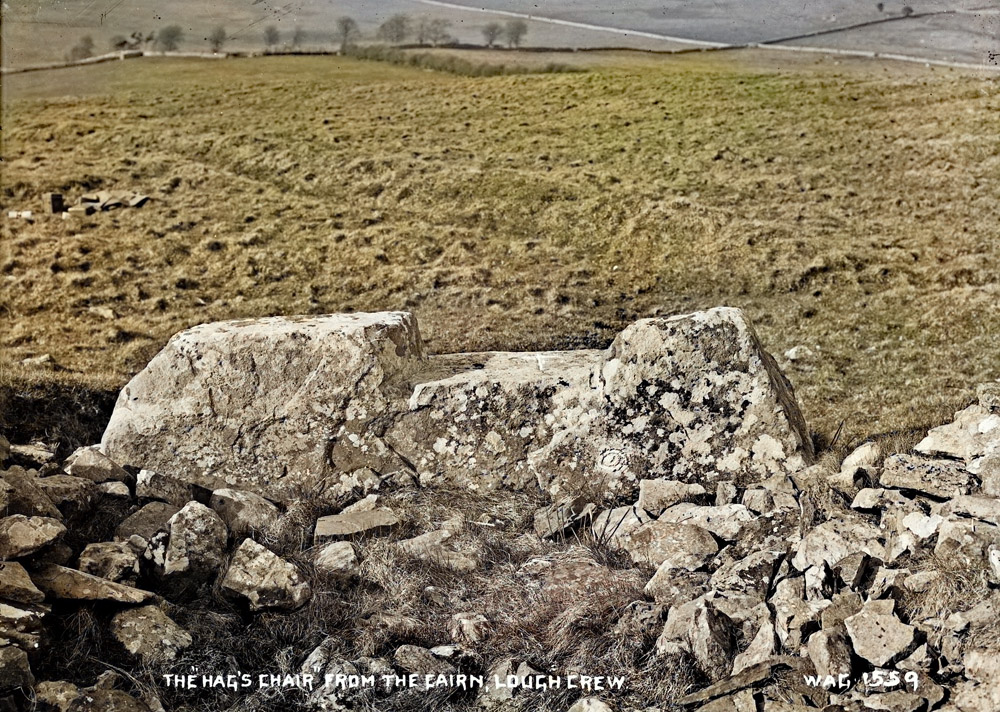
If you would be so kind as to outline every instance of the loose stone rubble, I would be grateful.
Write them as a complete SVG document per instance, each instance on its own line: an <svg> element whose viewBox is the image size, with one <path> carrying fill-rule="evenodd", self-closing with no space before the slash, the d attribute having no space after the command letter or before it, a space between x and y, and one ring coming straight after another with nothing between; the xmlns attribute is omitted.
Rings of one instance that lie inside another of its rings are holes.
<svg viewBox="0 0 1000 712"><path fill-rule="evenodd" d="M1000 382L980 389L980 400L928 434L912 452L885 452L883 443L863 443L837 466L816 464L790 389L737 310L715 310L679 318L647 320L627 329L607 353L425 356L410 315L363 315L353 319L270 320L213 325L181 334L124 393L100 450L84 447L65 460L39 454L36 469L9 465L0 475L0 709L34 696L41 709L160 709L158 702L120 676L55 681L44 660L70 620L95 620L122 658L161 672L197 653L200 619L213 616L295 629L376 588L421 609L372 610L329 637L283 643L274 671L323 675L419 675L408 689L323 686L294 694L302 709L332 710L414 705L438 692L423 676L487 675L492 683L460 698L468 709L532 708L543 692L526 689L527 680L582 672L547 664L543 656L496 655L512 618L537 616L561 634L615 636L662 675L691 671L673 699L639 700L625 691L583 690L564 698L561 710L795 712L818 709L852 712L993 712L1000 707L1000 480ZM434 494L500 488L495 497L540 497L517 512L467 512ZM268 420L243 391L246 377L261 391L276 390ZM507 588L475 600L468 581L505 576ZM402 596L419 566L438 577ZM158 397L161 383L177 390L179 405ZM101 529L89 520L97 512L117 514ZM492 684L494 673L522 687Z"/></svg>

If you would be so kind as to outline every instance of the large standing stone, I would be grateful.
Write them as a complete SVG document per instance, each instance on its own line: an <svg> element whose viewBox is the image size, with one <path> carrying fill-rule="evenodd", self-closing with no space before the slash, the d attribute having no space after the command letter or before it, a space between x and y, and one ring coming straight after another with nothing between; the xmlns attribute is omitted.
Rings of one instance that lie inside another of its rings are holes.
<svg viewBox="0 0 1000 712"><path fill-rule="evenodd" d="M662 478L701 483L728 480L743 483L762 480L774 474L796 472L809 464L813 456L810 437L790 386L739 309L719 308L687 315L640 320L619 333L583 394L553 414L558 425L552 441L530 456L542 484L553 492L584 480L601 480L609 491L635 489L640 478Z"/></svg>
<svg viewBox="0 0 1000 712"><path fill-rule="evenodd" d="M414 319L406 313L361 314L269 319L208 324L181 333L123 390L101 446L116 459L210 487L239 486L281 501L318 482L338 494L357 485L355 472L415 469L423 482L446 480L475 489L540 485L556 497L586 483L609 492L633 494L641 477L742 484L800 470L812 460L811 442L790 387L738 309L722 308L683 316L639 321L621 333L609 351L460 354L424 358Z"/></svg>
<svg viewBox="0 0 1000 712"><path fill-rule="evenodd" d="M180 332L123 390L102 441L102 450L112 459L215 488L231 485L282 500L298 485L315 483L337 472L349 472L375 461L380 466L391 454L370 431L369 424L385 415L395 382L407 376L422 360L422 347L415 321L408 313L376 313L246 320L206 324Z"/></svg>
<svg viewBox="0 0 1000 712"><path fill-rule="evenodd" d="M237 550L221 584L222 588L245 598L249 603L251 610L274 609L290 610L301 607L311 596L310 586L302 577L294 565L284 560L263 546L250 539L245 539Z"/></svg>

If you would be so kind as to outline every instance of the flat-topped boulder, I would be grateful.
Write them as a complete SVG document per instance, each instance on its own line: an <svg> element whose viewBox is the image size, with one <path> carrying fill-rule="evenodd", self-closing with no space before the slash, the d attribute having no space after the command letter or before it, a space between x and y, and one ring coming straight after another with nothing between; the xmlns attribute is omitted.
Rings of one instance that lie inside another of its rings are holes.
<svg viewBox="0 0 1000 712"><path fill-rule="evenodd" d="M123 390L101 444L104 453L121 463L213 488L244 488L281 502L318 485L337 496L353 488L359 470L384 475L407 469L425 483L446 482L476 489L540 487L556 496L590 483L615 494L634 494L641 479L663 479L683 484L728 482L742 485L801 470L812 461L812 444L791 388L739 309L721 308L686 315L642 320L626 328L607 351L457 354L425 357L414 316L400 312L261 319L207 324L179 333Z"/></svg>

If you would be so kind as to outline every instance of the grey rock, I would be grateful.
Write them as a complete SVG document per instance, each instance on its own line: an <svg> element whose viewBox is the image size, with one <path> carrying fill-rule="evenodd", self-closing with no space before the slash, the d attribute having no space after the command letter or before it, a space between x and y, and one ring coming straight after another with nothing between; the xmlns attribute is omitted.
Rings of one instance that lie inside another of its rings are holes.
<svg viewBox="0 0 1000 712"><path fill-rule="evenodd" d="M696 525L711 532L721 539L730 541L735 540L739 537L744 525L755 517L745 506L738 504L729 504L722 506L699 506L682 503L667 509L659 516L658 521L685 523Z"/></svg>
<svg viewBox="0 0 1000 712"><path fill-rule="evenodd" d="M79 448L64 462L63 469L68 475L85 478L97 483L112 481L128 482L131 478L128 473L118 464L101 452L97 446Z"/></svg>
<svg viewBox="0 0 1000 712"><path fill-rule="evenodd" d="M35 604L44 601L44 593L37 589L21 564L13 561L1 561L0 566L0 600L5 600L16 603Z"/></svg>
<svg viewBox="0 0 1000 712"><path fill-rule="evenodd" d="M970 474L964 467L953 461L922 458L903 454L891 456L885 460L880 482L883 486L909 489L939 497L952 497L968 493L970 486Z"/></svg>
<svg viewBox="0 0 1000 712"><path fill-rule="evenodd" d="M880 449L876 443L869 441L856 448L852 453L845 458L841 465L840 472L852 471L859 467L870 471L877 467L880 455Z"/></svg>
<svg viewBox="0 0 1000 712"><path fill-rule="evenodd" d="M7 691L19 688L31 688L35 682L26 653L17 647L11 646L0 647L0 691Z"/></svg>
<svg viewBox="0 0 1000 712"><path fill-rule="evenodd" d="M213 491L209 504L221 517L230 531L236 536L244 536L253 532L270 530L277 522L280 516L280 511L273 503L256 493L228 488L224 488Z"/></svg>
<svg viewBox="0 0 1000 712"><path fill-rule="evenodd" d="M645 563L659 567L667 563L672 568L695 570L705 565L718 551L718 545L711 533L697 525L656 520L642 526L633 532L626 541L625 548L636 563Z"/></svg>
<svg viewBox="0 0 1000 712"><path fill-rule="evenodd" d="M753 666L764 662L772 657L776 652L776 636L773 624L768 620L764 620L759 627L757 632L745 650L736 656L733 663L732 673L735 675Z"/></svg>
<svg viewBox="0 0 1000 712"><path fill-rule="evenodd" d="M687 646L702 672L714 682L723 679L731 675L735 643L733 623L726 615L720 612L709 602L702 598L671 610L660 637L657 642L657 649L661 650L668 641L680 641Z"/></svg>
<svg viewBox="0 0 1000 712"><path fill-rule="evenodd" d="M169 519L178 512L179 508L164 502L150 502L124 520L115 531L115 539L119 541L126 541L136 535L146 542L150 541L155 535L168 529Z"/></svg>
<svg viewBox="0 0 1000 712"><path fill-rule="evenodd" d="M461 612L453 615L449 622L449 633L454 641L470 645L474 645L480 642L489 634L491 627L489 621L483 614L475 612Z"/></svg>
<svg viewBox="0 0 1000 712"><path fill-rule="evenodd" d="M588 696L578 700L569 708L568 712L613 712L612 708L607 704L598 698Z"/></svg>
<svg viewBox="0 0 1000 712"><path fill-rule="evenodd" d="M811 529L799 544L792 561L796 569L803 571L807 568L825 563L832 566L850 554L857 552L863 552L873 557L884 558L884 546L880 540L881 532L873 526L864 522L839 519L825 522Z"/></svg>
<svg viewBox="0 0 1000 712"><path fill-rule="evenodd" d="M315 557L314 564L316 570L333 576L342 580L350 580L360 575L360 566L353 545L349 542L332 542L324 546Z"/></svg>
<svg viewBox="0 0 1000 712"><path fill-rule="evenodd" d="M7 486L3 488L8 502L4 514L21 514L27 516L37 516L59 519L63 516L60 511L37 485L37 471L27 471L20 467L12 467L0 473L0 477Z"/></svg>
<svg viewBox="0 0 1000 712"><path fill-rule="evenodd" d="M80 571L107 580L132 585L136 584L140 572L139 565L139 558L133 549L126 542L98 542L87 545L80 555L78 567Z"/></svg>
<svg viewBox="0 0 1000 712"><path fill-rule="evenodd" d="M100 483L96 485L96 490L100 496L114 500L130 500L132 495L131 491L126 483L117 481L110 481L108 482Z"/></svg>
<svg viewBox="0 0 1000 712"><path fill-rule="evenodd" d="M102 450L115 460L214 488L230 486L255 492L282 502L298 487L309 486L374 463L381 472L393 454L368 428L369 420L385 415L393 396L393 384L408 377L423 361L422 344L412 315L398 312L376 314L347 314L312 317L280 317L204 324L181 332L123 389L102 440Z"/></svg>
<svg viewBox="0 0 1000 712"><path fill-rule="evenodd" d="M783 555L779 552L760 551L725 565L716 570L711 576L711 588L718 592L738 593L752 597L758 602L763 601Z"/></svg>
<svg viewBox="0 0 1000 712"><path fill-rule="evenodd" d="M983 456L991 445L995 444L1000 435L1000 414L992 413L988 408L975 404L955 414L955 420L951 423L930 430L927 436L914 448L918 453L932 457L943 457L961 460L968 464L976 458Z"/></svg>
<svg viewBox="0 0 1000 712"><path fill-rule="evenodd" d="M221 583L222 589L245 598L253 610L272 609L293 610L305 604L311 596L311 588L293 565L251 539L245 539L238 548Z"/></svg>
<svg viewBox="0 0 1000 712"><path fill-rule="evenodd" d="M102 601L110 601L128 604L139 604L148 602L155 597L153 593L107 580L66 567L53 564L46 564L30 572L33 583L41 590L49 596L56 599Z"/></svg>
<svg viewBox="0 0 1000 712"><path fill-rule="evenodd" d="M166 530L154 535L144 556L152 562L158 575L162 576L164 580L181 582L185 585L201 583L213 577L224 561L228 532L221 518L212 510L202 504L191 501L168 519Z"/></svg>
<svg viewBox="0 0 1000 712"><path fill-rule="evenodd" d="M47 517L31 517L18 514L0 519L0 559L8 560L27 556L59 540L66 533L66 527L58 520Z"/></svg>
<svg viewBox="0 0 1000 712"><path fill-rule="evenodd" d="M915 646L915 628L900 621L894 613L894 601L890 600L881 601L871 600L866 603L860 612L847 618L844 623L854 650L858 655L876 666L884 666L909 654Z"/></svg>
<svg viewBox="0 0 1000 712"><path fill-rule="evenodd" d="M680 502L689 501L706 494L705 488L701 485L696 483L690 484L674 480L662 479L644 479L639 482L639 494L637 506L642 509L657 515L664 510Z"/></svg>
<svg viewBox="0 0 1000 712"><path fill-rule="evenodd" d="M182 480L150 470L142 469L136 476L135 494L140 500L156 500L165 502L182 509L188 502L197 501L203 504L208 503L208 492L203 488Z"/></svg>
<svg viewBox="0 0 1000 712"><path fill-rule="evenodd" d="M591 528L592 534L597 541L616 549L624 548L625 543L630 535L643 525L651 521L651 517L641 508L636 506L626 506L603 511L594 518Z"/></svg>
<svg viewBox="0 0 1000 712"><path fill-rule="evenodd" d="M124 646L127 651L148 665L174 660L180 652L189 647L193 641L192 636L172 620L157 606L149 605L120 611L112 618L110 629L113 636Z"/></svg>
<svg viewBox="0 0 1000 712"><path fill-rule="evenodd" d="M646 595L651 597L659 604L669 607L681 605L699 597L707 591L709 586L709 574L702 572L692 572L675 568L668 562L660 567L646 585L644 591Z"/></svg>
<svg viewBox="0 0 1000 712"><path fill-rule="evenodd" d="M352 538L362 535L377 535L386 534L401 523L401 519L390 509L382 507L367 511L335 514L321 517L317 520L314 532L314 545L319 545L331 541Z"/></svg>
<svg viewBox="0 0 1000 712"><path fill-rule="evenodd" d="M95 485L91 480L67 475L54 475L38 478L34 483L57 508L63 517L70 519L78 519L90 512L95 504L97 493Z"/></svg>
<svg viewBox="0 0 1000 712"><path fill-rule="evenodd" d="M449 663L438 658L425 648L413 645L403 645L396 649L393 657L394 663L404 672L423 675L432 674L453 674L458 670Z"/></svg>
<svg viewBox="0 0 1000 712"><path fill-rule="evenodd" d="M810 636L807 645L808 655L818 674L824 677L831 676L837 679L841 674L849 677L852 669L851 660L851 650L847 637L846 631L842 626L837 628L820 630Z"/></svg>
<svg viewBox="0 0 1000 712"><path fill-rule="evenodd" d="M950 515L957 515L976 519L994 525L1000 525L1000 499L986 496L963 495L954 497L940 506L936 513L946 517Z"/></svg>

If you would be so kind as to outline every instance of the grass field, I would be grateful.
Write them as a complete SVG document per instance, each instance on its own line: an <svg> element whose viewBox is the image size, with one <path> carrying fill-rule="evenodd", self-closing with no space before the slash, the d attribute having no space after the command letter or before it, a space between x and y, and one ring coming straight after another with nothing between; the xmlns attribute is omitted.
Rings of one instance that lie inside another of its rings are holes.
<svg viewBox="0 0 1000 712"><path fill-rule="evenodd" d="M1000 137L996 130L1000 93L997 81L951 71L826 60L738 52L636 60L618 55L598 61L585 73L473 78L331 57L279 57L220 61L146 60L4 77L3 209L40 209L42 192L59 191L72 201L89 189L130 189L153 196L147 207L70 220L41 216L33 223L3 218L1 338L7 388L82 385L111 390L125 383L176 330L205 321L276 314L403 309L415 311L431 351L563 349L606 345L623 326L638 318L728 304L746 309L772 353L803 345L813 354L785 365L812 427L827 441L844 421L842 441L939 422L970 399L976 382L1000 377ZM50 353L59 368L20 366L22 359Z"/></svg>

